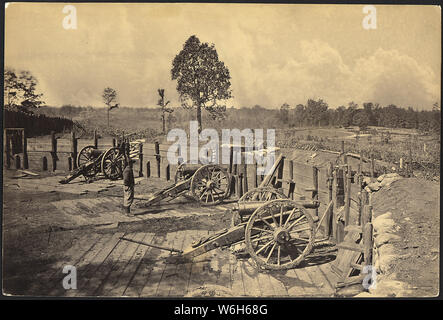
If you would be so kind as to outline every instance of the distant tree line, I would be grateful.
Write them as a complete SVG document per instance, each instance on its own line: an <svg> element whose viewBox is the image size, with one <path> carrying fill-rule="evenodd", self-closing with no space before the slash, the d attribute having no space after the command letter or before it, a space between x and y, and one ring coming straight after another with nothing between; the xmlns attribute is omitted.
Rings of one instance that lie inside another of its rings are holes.
<svg viewBox="0 0 443 320"><path fill-rule="evenodd" d="M412 107L404 108L391 104L384 107L376 103L369 102L363 103L362 107L351 101L347 107L341 106L335 109L331 109L326 102L321 99L315 100L309 99L305 105L301 104L291 107L286 103L281 106L279 113L281 122L291 127L320 126L340 126L344 127L353 126L357 126L364 130L369 126L378 126L394 128L404 128L417 129L424 132L436 132L440 133L441 127L441 112L439 104L435 103L432 111L416 111Z"/></svg>

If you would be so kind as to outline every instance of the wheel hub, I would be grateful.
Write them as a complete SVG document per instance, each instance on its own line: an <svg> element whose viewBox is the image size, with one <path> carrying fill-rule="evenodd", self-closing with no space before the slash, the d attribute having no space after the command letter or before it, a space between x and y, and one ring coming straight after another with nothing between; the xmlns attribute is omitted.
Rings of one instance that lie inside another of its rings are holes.
<svg viewBox="0 0 443 320"><path fill-rule="evenodd" d="M210 180L206 182L206 188L209 189L213 189L215 185L216 184L212 181Z"/></svg>
<svg viewBox="0 0 443 320"><path fill-rule="evenodd" d="M274 232L274 241L275 241L280 244L282 244L289 241L290 240L290 236L288 231L282 228L277 228Z"/></svg>

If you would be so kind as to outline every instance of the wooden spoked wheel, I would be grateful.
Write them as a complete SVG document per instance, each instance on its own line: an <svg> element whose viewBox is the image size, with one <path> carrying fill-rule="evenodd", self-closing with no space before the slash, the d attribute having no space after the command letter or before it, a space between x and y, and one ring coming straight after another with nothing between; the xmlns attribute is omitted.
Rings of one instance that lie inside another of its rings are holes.
<svg viewBox="0 0 443 320"><path fill-rule="evenodd" d="M277 199L285 199L287 198L282 192L277 189L273 187L260 187L247 191L239 200L239 202L254 201L261 201L265 202Z"/></svg>
<svg viewBox="0 0 443 320"><path fill-rule="evenodd" d="M102 172L105 176L107 178L112 180L116 180L122 177L123 171L123 162L124 156L117 147L109 149L103 155L101 164Z"/></svg>
<svg viewBox="0 0 443 320"><path fill-rule="evenodd" d="M238 200L238 203L244 202L255 201L267 202L272 200L279 199L288 199L282 192L277 189L273 187L259 187L248 191ZM242 217L237 210L233 210L231 218L231 227L235 226L246 221L250 216Z"/></svg>
<svg viewBox="0 0 443 320"><path fill-rule="evenodd" d="M180 166L179 164L175 173L175 177L174 180L176 184L181 181L183 181L192 177L192 173L188 170L186 170L189 165L190 164L185 163L181 163Z"/></svg>
<svg viewBox="0 0 443 320"><path fill-rule="evenodd" d="M230 189L230 177L226 170L217 165L204 165L197 170L192 177L190 189L193 197L203 205L214 205L221 202L228 197Z"/></svg>
<svg viewBox="0 0 443 320"><path fill-rule="evenodd" d="M291 200L285 199L277 199L266 203L255 211L251 216L247 224L245 231L245 238L246 248L248 252L258 265L266 269L281 270L292 268L301 263L311 251L314 243L315 233L315 226L311 217L302 206Z"/></svg>
<svg viewBox="0 0 443 320"><path fill-rule="evenodd" d="M78 153L76 161L77 161L77 166L79 167L91 161L96 159L93 154L93 151L96 150L95 146L90 145L80 149L82 150ZM98 161L96 166L91 167L88 171L84 172L84 176L88 177L89 178L95 176L99 171L100 173L100 164Z"/></svg>

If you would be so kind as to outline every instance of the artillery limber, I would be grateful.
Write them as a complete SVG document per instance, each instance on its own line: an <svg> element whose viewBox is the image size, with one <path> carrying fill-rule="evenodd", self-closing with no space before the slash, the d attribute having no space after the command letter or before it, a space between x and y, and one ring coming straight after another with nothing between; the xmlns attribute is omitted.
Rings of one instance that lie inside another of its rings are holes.
<svg viewBox="0 0 443 320"><path fill-rule="evenodd" d="M83 175L87 181L101 173L107 178L112 180L116 180L122 177L126 149L126 145L123 141L119 146L104 150L98 150L95 146L91 145L82 148L78 155L76 160L77 168L69 175L58 182L65 184L82 175Z"/></svg>
<svg viewBox="0 0 443 320"><path fill-rule="evenodd" d="M230 192L230 175L223 167L213 164L204 165L198 164L181 164L178 168L175 177L175 184L167 187L157 192L142 205L149 206L162 200L168 198L173 199L181 195L189 196L202 204L206 206L218 204L228 197Z"/></svg>

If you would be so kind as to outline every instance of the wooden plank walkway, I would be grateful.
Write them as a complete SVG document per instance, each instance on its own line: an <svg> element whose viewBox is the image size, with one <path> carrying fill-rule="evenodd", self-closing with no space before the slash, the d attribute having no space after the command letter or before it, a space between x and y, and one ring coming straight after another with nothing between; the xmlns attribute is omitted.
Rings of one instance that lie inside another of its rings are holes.
<svg viewBox="0 0 443 320"><path fill-rule="evenodd" d="M219 289L233 297L331 297L334 293L334 287L338 279L330 270L331 261L309 263L294 269L281 271L258 271L249 257L237 258L230 249L217 249L195 258L189 262L185 262L172 256L170 252L118 239L124 235L120 232L113 234L88 234L67 252L63 261L58 261L47 273L42 275L32 288L32 294L47 296L74 296L78 297L89 296L170 297L197 296L200 291L210 292L210 288ZM160 234L140 232L124 234L128 238L135 240L182 249L201 237L209 234L204 230L189 230ZM65 276L62 272L63 265L74 265L77 269L77 290L64 290L61 282Z"/></svg>

